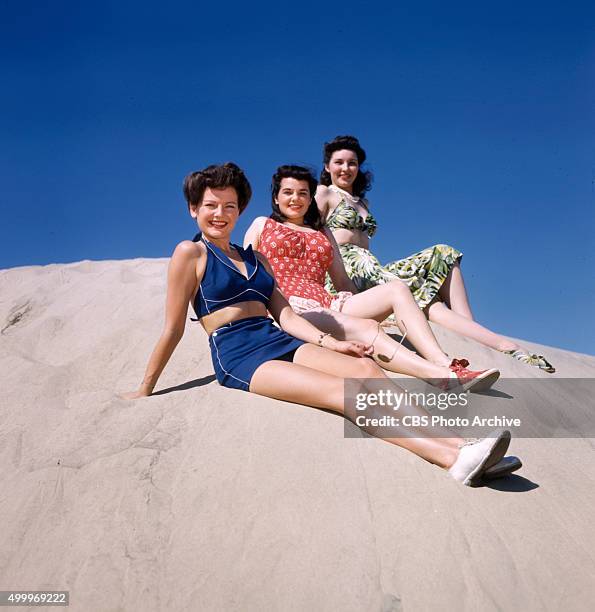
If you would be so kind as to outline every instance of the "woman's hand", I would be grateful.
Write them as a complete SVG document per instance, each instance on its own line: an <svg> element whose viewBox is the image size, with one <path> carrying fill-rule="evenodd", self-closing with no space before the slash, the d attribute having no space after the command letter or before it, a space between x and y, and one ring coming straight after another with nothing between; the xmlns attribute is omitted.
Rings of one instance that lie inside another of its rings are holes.
<svg viewBox="0 0 595 612"><path fill-rule="evenodd" d="M151 395L153 390L153 386L144 384L141 384L138 390L129 392L121 393L117 395L122 399L128 400L132 400L137 399L143 397L147 397Z"/></svg>
<svg viewBox="0 0 595 612"><path fill-rule="evenodd" d="M373 353L373 347L364 345L363 343L354 341L340 341L335 339L330 336L326 336L322 342L322 346L331 350L351 356L360 357L371 356Z"/></svg>

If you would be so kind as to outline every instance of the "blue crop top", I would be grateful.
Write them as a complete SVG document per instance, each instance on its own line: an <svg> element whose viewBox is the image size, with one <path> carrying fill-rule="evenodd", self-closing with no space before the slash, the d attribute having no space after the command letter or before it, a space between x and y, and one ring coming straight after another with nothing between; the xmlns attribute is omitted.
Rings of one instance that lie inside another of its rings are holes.
<svg viewBox="0 0 595 612"><path fill-rule="evenodd" d="M201 238L207 249L207 261L203 279L198 288L193 305L196 314L199 319L206 315L228 306L245 301L258 301L267 306L274 287L274 279L257 259L251 246L246 249L232 245L240 254L246 266L247 279L221 249L203 238Z"/></svg>

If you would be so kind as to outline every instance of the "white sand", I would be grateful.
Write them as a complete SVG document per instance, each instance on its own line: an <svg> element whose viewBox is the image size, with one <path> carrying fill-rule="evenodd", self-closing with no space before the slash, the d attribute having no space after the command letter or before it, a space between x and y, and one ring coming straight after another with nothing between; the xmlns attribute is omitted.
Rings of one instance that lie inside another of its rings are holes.
<svg viewBox="0 0 595 612"><path fill-rule="evenodd" d="M525 465L518 477L476 490L461 486L437 468L379 439L344 439L344 420L339 416L219 387L214 379L205 333L191 324L157 387L173 391L133 402L117 399L116 392L135 389L142 377L148 356L161 330L167 261L138 259L0 270L0 365L3 374L0 413L0 589L69 589L72 611L300 610L357 611L435 610L589 610L595 598L595 486L593 439L514 439L509 451L522 457ZM497 365L505 376L530 378L550 376L439 329L435 331L448 353L467 356L476 365ZM595 377L595 357L525 343L547 355L562 377ZM570 397L565 408L570 416L580 400Z"/></svg>

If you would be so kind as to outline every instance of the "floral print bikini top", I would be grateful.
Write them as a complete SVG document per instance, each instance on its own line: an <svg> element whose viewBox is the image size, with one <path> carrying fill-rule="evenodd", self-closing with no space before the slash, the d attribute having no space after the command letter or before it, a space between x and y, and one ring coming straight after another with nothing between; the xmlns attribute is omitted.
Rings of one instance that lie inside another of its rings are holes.
<svg viewBox="0 0 595 612"><path fill-rule="evenodd" d="M368 213L364 220L356 207L345 198L337 188L332 190L342 196L340 201L335 208L327 220L326 225L331 231L339 229L356 230L366 232L370 238L374 235L377 229L377 222L371 213Z"/></svg>
<svg viewBox="0 0 595 612"><path fill-rule="evenodd" d="M291 297L296 296L303 299L312 300L324 307L329 307L333 297L324 289L325 275L333 261L333 250L330 242L322 231L311 232L295 230L268 217L260 236L258 249L269 261L280 290L289 301Z"/></svg>

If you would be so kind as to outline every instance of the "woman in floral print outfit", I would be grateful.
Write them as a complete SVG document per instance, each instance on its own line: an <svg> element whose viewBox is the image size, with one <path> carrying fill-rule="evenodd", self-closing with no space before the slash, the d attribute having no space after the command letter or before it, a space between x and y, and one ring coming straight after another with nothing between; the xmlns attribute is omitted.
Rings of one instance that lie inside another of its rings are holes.
<svg viewBox="0 0 595 612"><path fill-rule="evenodd" d="M369 249L369 239L376 233L377 223L369 209L369 204L363 196L369 188L371 175L360 168L366 158L365 152L354 136L339 136L324 145L324 165L316 198L322 218L336 239L347 273L360 292L398 278L408 285L417 303L430 320L492 348L509 354L519 360L551 373L556 371L543 356L531 354L513 341L482 326L474 320L459 263L463 254L454 247L444 244L434 245L403 259L382 265ZM333 291L332 284L327 276L327 290Z"/></svg>

